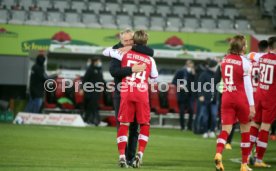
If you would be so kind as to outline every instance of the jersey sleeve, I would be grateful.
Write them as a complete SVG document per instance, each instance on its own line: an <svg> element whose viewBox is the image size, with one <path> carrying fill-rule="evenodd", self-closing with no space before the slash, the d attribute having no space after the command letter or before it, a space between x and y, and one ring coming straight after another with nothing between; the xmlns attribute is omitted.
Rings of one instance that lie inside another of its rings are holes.
<svg viewBox="0 0 276 171"><path fill-rule="evenodd" d="M254 105L253 88L251 81L251 74L250 76L251 70L251 64L249 60L247 59L249 58L242 57L244 74L243 73L244 77L244 86L246 94L248 101L251 106Z"/></svg>
<svg viewBox="0 0 276 171"><path fill-rule="evenodd" d="M245 76L249 75L247 76L250 76L251 72L252 65L248 59L249 58L242 57L243 71L244 71L243 75Z"/></svg>
<svg viewBox="0 0 276 171"><path fill-rule="evenodd" d="M253 88L251 81L251 77L248 75L244 77L244 85L247 98L250 106L253 106L254 104Z"/></svg>
<svg viewBox="0 0 276 171"><path fill-rule="evenodd" d="M121 61L123 57L123 54L120 54L118 50L114 49L111 48L113 47L108 47L110 48L106 48L103 52L103 55L106 56L107 56L117 59Z"/></svg>
<svg viewBox="0 0 276 171"><path fill-rule="evenodd" d="M158 76L158 72L157 67L155 61L152 57L150 57L152 64L152 66L150 76L151 79L156 79Z"/></svg>

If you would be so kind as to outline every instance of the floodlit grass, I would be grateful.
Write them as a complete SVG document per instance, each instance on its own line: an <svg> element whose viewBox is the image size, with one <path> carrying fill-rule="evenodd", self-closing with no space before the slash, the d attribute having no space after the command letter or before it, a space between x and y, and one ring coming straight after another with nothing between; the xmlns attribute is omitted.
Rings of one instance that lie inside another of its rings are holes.
<svg viewBox="0 0 276 171"><path fill-rule="evenodd" d="M94 127L80 128L61 127L39 126L32 126L5 124L0 124L0 171L12 170L25 171L63 171L68 170L73 171L82 170L87 171L108 170L112 171L119 170L123 170L117 166L118 157L116 142L116 132L115 128L98 128ZM151 129L151 135L147 149L145 153L143 167L139 170L161 171L159 170L182 171L214 171L213 159L215 152L215 139L204 139L189 132L180 132L179 130L167 129ZM227 171L238 171L240 166L238 163L235 163L229 160L240 158L239 135L237 134L234 139L233 150L224 152L224 164ZM253 169L257 171L275 170L276 164L276 142L270 141L268 150L266 154L265 161L275 166L269 169Z"/></svg>

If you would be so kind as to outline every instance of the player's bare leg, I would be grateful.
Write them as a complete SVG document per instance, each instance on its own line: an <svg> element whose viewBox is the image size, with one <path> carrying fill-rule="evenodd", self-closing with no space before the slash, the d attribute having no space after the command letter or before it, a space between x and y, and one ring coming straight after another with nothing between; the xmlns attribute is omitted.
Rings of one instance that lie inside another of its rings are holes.
<svg viewBox="0 0 276 171"><path fill-rule="evenodd" d="M125 154L125 151L127 143L127 137L129 125L129 123L120 123L120 124L117 134L117 138L118 150L120 155L119 156L119 166L123 168L127 168L128 167Z"/></svg>
<svg viewBox="0 0 276 171"><path fill-rule="evenodd" d="M271 126L271 124L263 123L261 125L260 131L258 137L256 151L257 155L256 162L254 164L255 167L263 167L268 168L272 166L270 165L269 165L264 162L263 163L263 158L267 148L269 135L269 130Z"/></svg>
<svg viewBox="0 0 276 171"><path fill-rule="evenodd" d="M227 141L228 136L232 129L232 125L222 125L222 130L219 136L218 135L217 143L216 152L215 159L214 157L216 171L224 171L224 167L222 163L222 153L224 149L224 147Z"/></svg>

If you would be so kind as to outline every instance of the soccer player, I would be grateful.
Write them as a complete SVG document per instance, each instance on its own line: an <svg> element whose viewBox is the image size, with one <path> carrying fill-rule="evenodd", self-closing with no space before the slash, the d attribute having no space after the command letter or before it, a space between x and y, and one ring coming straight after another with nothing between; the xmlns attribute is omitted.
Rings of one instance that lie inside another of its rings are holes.
<svg viewBox="0 0 276 171"><path fill-rule="evenodd" d="M254 97L255 107L257 107L257 105L259 102L259 100L257 90L259 82L259 64L258 62L260 57L261 57L268 52L268 44L267 40L263 40L259 42L258 47L259 51L258 53L254 52L249 53L247 56L247 58L249 58L251 60L252 64L251 74ZM260 112L256 112L255 116L251 122L250 135L250 144L251 142L250 148L250 150L251 152L256 142L259 131L262 116ZM250 164L254 165L256 156L254 158L253 155L250 159ZM264 163L261 165L265 166L265 164L268 168L270 166Z"/></svg>
<svg viewBox="0 0 276 171"><path fill-rule="evenodd" d="M242 56L246 49L246 40L244 36L240 35L237 35L232 38L230 45L229 54L225 56L222 62L221 67L222 76L224 84L224 88L222 96L221 114L221 118L222 130L217 140L216 153L215 157L216 171L224 171L224 167L222 163L222 153L227 140L229 134L232 129L232 125L236 122L237 118L240 123L241 135L241 140L242 162L240 170L243 171L247 171L251 170L247 165L247 158L249 154L250 140L250 135L249 131L250 127L250 118L254 118L255 111L253 95L253 89L251 84L250 75L250 64L249 60Z"/></svg>
<svg viewBox="0 0 276 171"><path fill-rule="evenodd" d="M134 73L136 73L144 71L146 67L146 65L142 65L136 64L130 67L121 67L121 61L117 59L113 58L112 58L110 62L110 67L109 69L110 73L114 78L115 88L113 101L114 105L115 113L116 120L118 117L121 97L120 95L119 84L121 84L123 78L129 76L130 76ZM153 56L154 52L153 49L149 48L148 46L140 45L134 45L133 39L134 31L133 31L129 29L124 29L120 34L120 42L111 48L120 50L124 49L128 51L131 49L134 51L145 54L149 56ZM128 141L126 149L126 157L128 165L131 165L135 159L136 151L138 140L139 133L138 130L139 126L137 122L134 120L135 121L131 123L129 127L129 134ZM117 127L117 132L120 125L118 120L116 123Z"/></svg>
<svg viewBox="0 0 276 171"><path fill-rule="evenodd" d="M148 56L131 50L127 53L123 54L116 50L108 48L103 52L104 56L110 56L117 59L122 61L121 64L122 67L135 65L133 64L137 63L144 64L147 66L145 71L137 73L133 73L131 76L123 78L122 82L121 91L121 100L119 113L118 118L120 122L119 131L118 129L117 138L118 148L120 156L119 157L119 163L121 167L127 167L125 152L125 148L127 143L127 137L129 124L134 121L135 117L140 126L140 131L138 140L139 144L138 146L138 150L133 167L140 167L145 149L149 138L150 120L150 110L148 88L148 81L149 77L153 79L157 78L158 74L155 62L153 58ZM147 45L148 36L146 32L142 30L135 32L133 38L135 44L143 45Z"/></svg>
<svg viewBox="0 0 276 171"><path fill-rule="evenodd" d="M256 106L256 112L262 117L258 118L254 118L254 122L261 122L259 131L256 127L250 127L255 131L251 130L252 137L256 138L257 145L256 146L256 152L257 156L256 161L254 164L255 167L271 167L262 160L266 151L268 143L269 131L271 125L276 118L276 105L273 97L275 97L276 95L276 41L276 37L270 37L268 40L268 44L270 51L269 53L265 54L259 58L255 57L254 58L259 64L260 72L259 85L257 91L257 95L259 100Z"/></svg>

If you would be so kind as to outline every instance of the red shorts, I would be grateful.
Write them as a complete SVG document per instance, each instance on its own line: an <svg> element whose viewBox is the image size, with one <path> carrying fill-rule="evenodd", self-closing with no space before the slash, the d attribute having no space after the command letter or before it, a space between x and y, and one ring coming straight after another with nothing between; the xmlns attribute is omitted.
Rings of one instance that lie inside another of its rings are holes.
<svg viewBox="0 0 276 171"><path fill-rule="evenodd" d="M250 121L249 118L250 111L249 109L249 105L247 101L235 99L227 99L227 97L225 98L222 97L221 114L221 121L222 125L232 125L236 123L237 121L237 120L242 124L246 124ZM245 98L241 98L239 99L243 99Z"/></svg>
<svg viewBox="0 0 276 171"><path fill-rule="evenodd" d="M126 100L121 99L120 108L118 116L118 121L121 122L129 123L134 122L134 117L136 117L136 119L137 123L142 124L149 124L150 122L150 107L149 103L142 102L138 102L132 101L126 99Z"/></svg>
<svg viewBox="0 0 276 171"><path fill-rule="evenodd" d="M264 122L262 123L272 124L276 118L276 103L271 101L265 100L260 100L258 104L256 104L256 115L258 112L258 116L255 116L254 121L258 123Z"/></svg>

